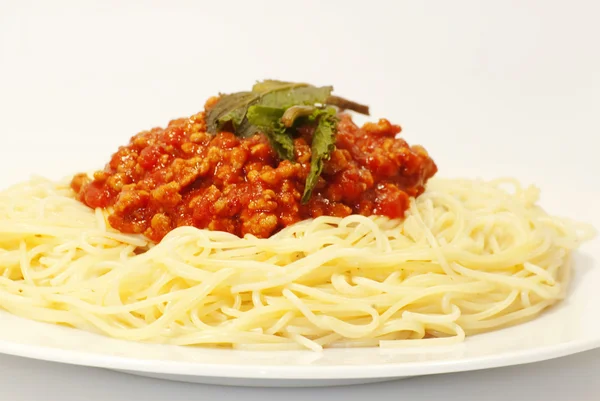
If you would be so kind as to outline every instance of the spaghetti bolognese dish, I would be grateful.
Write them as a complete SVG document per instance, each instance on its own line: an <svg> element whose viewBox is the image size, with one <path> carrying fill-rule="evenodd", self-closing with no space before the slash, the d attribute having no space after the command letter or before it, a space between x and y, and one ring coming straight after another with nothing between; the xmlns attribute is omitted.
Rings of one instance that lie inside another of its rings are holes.
<svg viewBox="0 0 600 401"><path fill-rule="evenodd" d="M370 114L367 106L334 95L332 87L268 80L256 83L251 90L209 98L203 111L133 136L127 145L120 147L101 171L77 174L60 182L36 177L0 192L0 307L22 317L87 330L124 340L256 350L321 349L329 347L400 347L459 342L469 335L497 329L530 320L565 297L569 280L571 252L595 234L589 225L549 215L537 203L540 192L511 178L488 181L434 177L439 169L424 147L409 144L400 137L401 128L385 119L357 126L350 113Z"/></svg>

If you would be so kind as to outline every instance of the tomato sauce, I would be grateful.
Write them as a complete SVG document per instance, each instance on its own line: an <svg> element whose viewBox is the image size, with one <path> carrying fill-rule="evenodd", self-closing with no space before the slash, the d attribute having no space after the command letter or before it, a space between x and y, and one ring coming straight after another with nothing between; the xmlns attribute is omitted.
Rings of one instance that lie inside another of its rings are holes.
<svg viewBox="0 0 600 401"><path fill-rule="evenodd" d="M225 231L241 236L249 234L262 238L268 237L285 227L305 219L324 215L342 217L352 214L383 215L392 218L402 218L409 205L409 199L422 193L427 180L437 172L437 166L421 146L410 146L398 136L402 128L384 119L358 127L348 115L341 115L337 126L336 147L327 163L310 200L305 204L301 203L305 181L310 169L312 127L300 128L295 143L295 161L280 161L265 136L259 133L249 138L238 138L228 131L215 134L206 133L205 112L190 117L171 121L165 129L157 128L137 134L114 154L104 170L96 172L91 179L85 174L75 175L71 184L80 201L92 208L110 208L109 222L113 228L125 233L140 233L158 243L168 232L179 226L190 226Z"/></svg>

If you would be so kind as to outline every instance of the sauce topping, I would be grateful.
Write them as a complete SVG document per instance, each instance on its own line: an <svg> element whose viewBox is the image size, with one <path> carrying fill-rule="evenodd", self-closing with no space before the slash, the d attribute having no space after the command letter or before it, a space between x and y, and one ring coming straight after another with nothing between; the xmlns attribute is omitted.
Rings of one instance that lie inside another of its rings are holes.
<svg viewBox="0 0 600 401"><path fill-rule="evenodd" d="M125 233L140 233L158 243L169 231L180 226L192 226L230 232L239 236L251 234L263 239L288 226L304 219L325 215L343 217L351 214L382 215L392 218L402 218L409 205L409 198L421 195L427 180L437 172L437 166L421 146L409 146L403 139L395 137L402 129L384 119L358 127L347 114L340 114L335 139L335 147L324 164L323 170L308 202L301 202L311 162L311 143L314 126L300 126L294 139L294 161L280 159L262 132L243 139L230 132L207 133L206 116L203 111L191 117L171 121L165 129L157 128L137 134L114 154L104 170L96 172L91 179L85 174L75 175L71 184L80 201L92 208L111 208L109 222L113 228ZM216 101L212 99L207 104L207 110Z"/></svg>

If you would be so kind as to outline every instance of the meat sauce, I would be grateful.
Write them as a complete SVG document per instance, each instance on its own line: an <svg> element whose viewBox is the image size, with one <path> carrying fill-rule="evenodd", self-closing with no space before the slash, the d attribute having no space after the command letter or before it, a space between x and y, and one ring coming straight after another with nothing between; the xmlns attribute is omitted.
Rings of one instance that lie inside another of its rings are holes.
<svg viewBox="0 0 600 401"><path fill-rule="evenodd" d="M437 172L437 166L421 146L410 146L402 139L396 137L402 129L384 119L358 127L348 115L341 114L337 127L336 146L325 166L310 200L305 205L301 202L305 181L310 169L312 127L300 128L295 143L295 162L279 159L265 136L259 133L249 138L238 138L228 131L215 134L206 133L205 112L190 117L171 121L165 129L157 128L137 134L114 154L104 170L96 172L91 179L85 174L75 175L71 184L80 201L92 208L110 208L109 222L113 228L125 233L140 233L157 242L177 226L189 226L225 231L241 236L249 234L262 238L267 238L285 227L305 219L324 215L342 217L352 214L383 215L392 218L402 218L409 205L409 199L422 193L427 180Z"/></svg>

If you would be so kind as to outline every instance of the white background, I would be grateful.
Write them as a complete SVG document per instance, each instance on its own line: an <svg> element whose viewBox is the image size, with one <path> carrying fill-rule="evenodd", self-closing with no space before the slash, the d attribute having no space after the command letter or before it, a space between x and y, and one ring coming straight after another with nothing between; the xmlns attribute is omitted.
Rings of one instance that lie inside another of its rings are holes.
<svg viewBox="0 0 600 401"><path fill-rule="evenodd" d="M0 184L4 186L37 172L54 178L104 165L111 153L136 132L200 110L210 94L248 89L256 79L271 78L335 85L336 93L371 105L374 118L386 116L404 127L404 136L411 142L424 144L438 163L441 175L486 176L514 175L543 187L543 205L581 219L598 204L580 201L600 191L598 151L600 144L600 2L594 1L322 1L213 1L209 2L157 1L0 1ZM600 353L595 351L550 362L481 372L441 376L360 387L319 390L248 390L161 382L92 369L85 369L0 356L0 400L60 399L65 400L182 400L209 397L216 399L287 397L291 400L311 398L346 399L388 398L466 400L593 400L600 394Z"/></svg>

